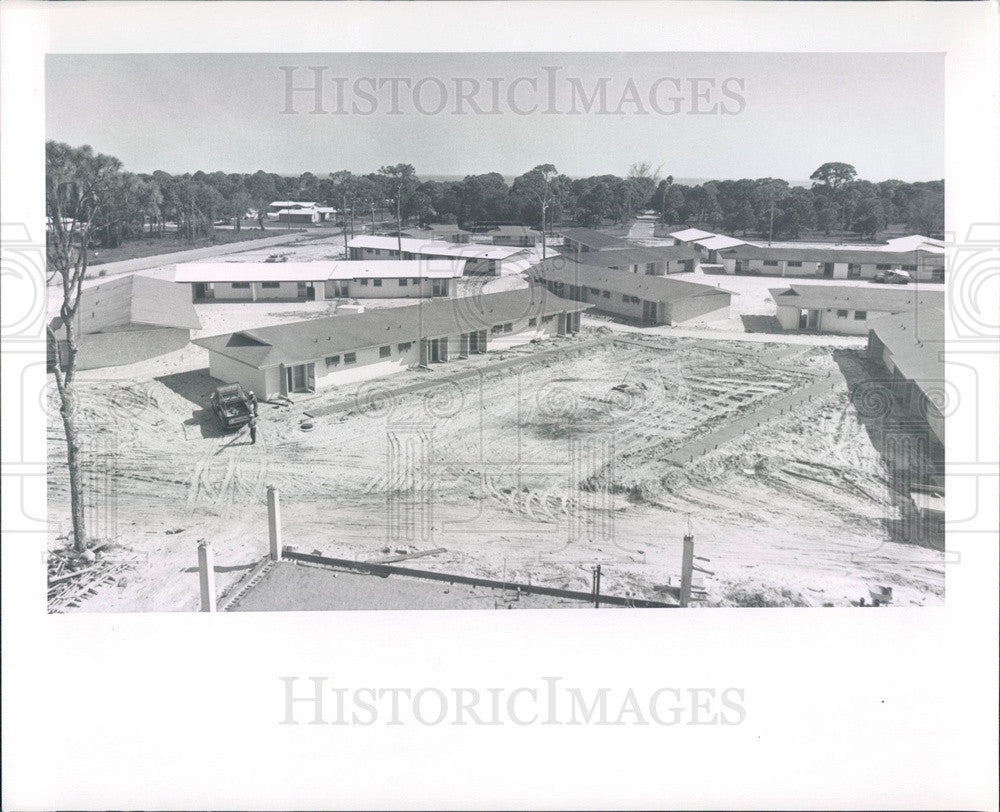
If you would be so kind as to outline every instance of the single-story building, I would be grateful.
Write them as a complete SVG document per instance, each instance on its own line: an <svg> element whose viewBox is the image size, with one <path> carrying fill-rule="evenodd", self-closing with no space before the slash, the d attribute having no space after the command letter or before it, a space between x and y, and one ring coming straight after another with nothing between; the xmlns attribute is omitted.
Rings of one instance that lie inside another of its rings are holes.
<svg viewBox="0 0 1000 812"><path fill-rule="evenodd" d="M720 236L713 232L708 232L694 227L685 229L669 233L669 237L673 239L675 246Z"/></svg>
<svg viewBox="0 0 1000 812"><path fill-rule="evenodd" d="M938 307L926 307L916 311L909 311L883 317L872 322L868 335L868 354L883 364L889 374L894 403L898 413L922 418L938 442L943 446L945 439L945 418L940 407L945 399L945 380L943 354L945 334L944 311Z"/></svg>
<svg viewBox="0 0 1000 812"><path fill-rule="evenodd" d="M77 340L77 369L82 370L135 363L183 348L189 342L191 330L201 330L201 325L186 291L169 281L132 274L83 289L76 316ZM57 347L61 363L67 359L68 348L61 317L55 317L49 325L56 337L56 348L49 346L49 364L54 364L54 352Z"/></svg>
<svg viewBox="0 0 1000 812"><path fill-rule="evenodd" d="M475 244L456 244L440 241L380 236L358 235L348 242L350 260L388 259L398 258L402 247L402 259L450 260L461 275L486 275L497 276L522 272L532 264L534 258L531 250L509 246L494 246Z"/></svg>
<svg viewBox="0 0 1000 812"><path fill-rule="evenodd" d="M296 392L310 392L326 386L351 384L396 372L412 366L436 364L547 337L576 333L580 327L580 313L589 306L558 298L538 285L511 291L367 311L363 313L325 317L198 339L194 342L208 350L210 375L227 383L240 383L264 398Z"/></svg>
<svg viewBox="0 0 1000 812"><path fill-rule="evenodd" d="M322 217L316 207L303 207L301 208L292 208L282 209L277 212L278 221L284 223L311 224L319 222Z"/></svg>
<svg viewBox="0 0 1000 812"><path fill-rule="evenodd" d="M426 241L442 241L457 244L466 244L470 242L471 232L460 228L453 224L430 224L424 227L403 228L398 234L404 237ZM392 230L385 235L395 237L398 231Z"/></svg>
<svg viewBox="0 0 1000 812"><path fill-rule="evenodd" d="M315 209L319 204L314 201L305 202L301 201L275 201L269 204L266 212L269 217L277 218L280 211L285 210L310 209Z"/></svg>
<svg viewBox="0 0 1000 812"><path fill-rule="evenodd" d="M642 247L585 252L572 255L574 260L587 265L626 271L634 273L661 276L671 273L691 272L695 270L699 263L699 252L690 245L677 246L648 248Z"/></svg>
<svg viewBox="0 0 1000 812"><path fill-rule="evenodd" d="M944 291L912 287L880 288L861 286L827 285L792 285L786 288L775 288L769 290L777 307L776 317L784 331L801 330L863 336L869 332L871 322L890 314L909 312L919 308L944 306Z"/></svg>
<svg viewBox="0 0 1000 812"><path fill-rule="evenodd" d="M530 277L544 282L546 288L558 296L576 301L587 302L596 309L650 324L673 325L696 321L714 321L728 318L732 292L718 287L659 276L654 276L578 263L566 257L559 257L536 264L529 273Z"/></svg>
<svg viewBox="0 0 1000 812"><path fill-rule="evenodd" d="M914 243L912 238L901 238L885 245L806 244L739 245L718 250L718 256L727 274L749 274L798 277L814 277L838 279L873 279L877 273L893 270L907 271L917 281L944 282L944 248L924 241ZM898 250L901 245L917 245L911 250Z"/></svg>
<svg viewBox="0 0 1000 812"><path fill-rule="evenodd" d="M554 233L561 238L564 249L569 253L595 251L624 248L631 247L626 240L589 228L567 228L553 228Z"/></svg>
<svg viewBox="0 0 1000 812"><path fill-rule="evenodd" d="M455 294L455 279L462 275L453 262L446 260L360 260L271 263L211 262L182 263L176 266L174 283L190 286L190 298L195 303L245 301L251 302L307 301L343 298L394 298L447 297Z"/></svg>
<svg viewBox="0 0 1000 812"><path fill-rule="evenodd" d="M524 247L531 247L541 242L542 233L525 225L501 225L489 230L487 234L494 245L502 245Z"/></svg>

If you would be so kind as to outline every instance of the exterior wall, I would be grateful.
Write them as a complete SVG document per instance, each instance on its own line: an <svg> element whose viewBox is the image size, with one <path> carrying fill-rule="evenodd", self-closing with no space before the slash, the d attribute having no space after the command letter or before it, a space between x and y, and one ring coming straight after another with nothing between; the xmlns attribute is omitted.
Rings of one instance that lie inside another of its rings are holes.
<svg viewBox="0 0 1000 812"><path fill-rule="evenodd" d="M214 296L213 301L245 301L253 299L253 291L252 287L242 288L234 288L232 283L212 283L212 288L214 292Z"/></svg>
<svg viewBox="0 0 1000 812"><path fill-rule="evenodd" d="M809 332L819 332L846 335L867 335L872 321L883 316L887 315L888 311L867 310L865 319L856 319L855 315L858 311L854 309L846 309L847 317L838 315L839 310L845 309L818 309L818 318L815 328L805 328ZM777 308L777 318L784 330L799 331L799 316L800 312L810 313L809 309L790 306L779 306Z"/></svg>
<svg viewBox="0 0 1000 812"><path fill-rule="evenodd" d="M159 356L183 348L190 341L190 331L185 328L146 328L135 325L128 325L129 329L113 332L87 334L78 339L77 369L83 370L124 365L135 363ZM61 358L66 358L69 346L63 341L59 342Z"/></svg>
<svg viewBox="0 0 1000 812"><path fill-rule="evenodd" d="M345 352L339 354L339 364L328 367L325 357L314 360L316 390L328 387L350 385L390 375L420 363L420 341L413 340L409 349L399 353L398 341L390 344L390 356L381 358L379 346L355 350L356 362L348 365L344 361ZM210 375L227 383L240 383L264 399L280 395L282 367L276 366L260 370L217 353L210 353ZM511 333L492 334L490 330L486 330L487 351L502 350L538 339L550 338L558 333L559 316L555 315L547 323L539 315L535 325L529 325L530 318L526 316L513 323ZM448 362L460 359L461 334L448 335ZM445 336L431 336L427 338L440 338Z"/></svg>
<svg viewBox="0 0 1000 812"><path fill-rule="evenodd" d="M497 235L492 238L493 245L499 245L517 247L531 247L540 242L540 236L536 238L528 236L523 237L501 236Z"/></svg>
<svg viewBox="0 0 1000 812"><path fill-rule="evenodd" d="M843 279L873 279L877 273L892 269L898 270L906 268L914 279L920 281L943 281L943 259L930 260L922 258L919 262L915 261L907 263L891 260L856 263L834 262L833 276L824 278ZM824 263L812 261L802 261L801 266L793 266L786 260L777 260L777 265L764 265L765 259L744 260L745 266L761 275L782 277L803 278L824 277ZM719 260L726 273L731 275L735 274L737 260L732 257L724 257ZM857 275L850 275L849 264L859 265Z"/></svg>
<svg viewBox="0 0 1000 812"><path fill-rule="evenodd" d="M348 297L353 298L427 298L432 296L433 288L433 281L429 279L423 279L417 284L413 284L411 277L407 277L408 282L407 286L399 286L399 278L387 278L380 280L382 284L377 286L374 279L365 280L368 284L363 284L362 280L348 280ZM449 296L453 295L456 288L455 279L447 279Z"/></svg>
<svg viewBox="0 0 1000 812"><path fill-rule="evenodd" d="M729 311L731 295L722 291L715 293L681 299L671 302L664 303L664 310L663 319L664 323L674 325L696 320L712 321L725 319L729 317Z"/></svg>
<svg viewBox="0 0 1000 812"><path fill-rule="evenodd" d="M240 383L246 388L253 391L260 398L269 398L280 393L278 375L273 375L273 383L269 381L265 371L246 364L215 352L209 351L209 371L211 376L226 383Z"/></svg>
<svg viewBox="0 0 1000 812"><path fill-rule="evenodd" d="M214 282L205 284L211 286L212 298L195 299L195 283L191 283L193 301L199 303L227 302L264 301L307 301L307 296L300 292L298 281L282 281L277 288L264 288L262 282L250 282L248 288L234 288L230 282ZM313 286L316 300L324 300L324 283L320 281L305 283Z"/></svg>
<svg viewBox="0 0 1000 812"><path fill-rule="evenodd" d="M298 286L296 282L280 282L278 288L263 288L261 282L252 283L253 292L258 300L277 299L295 299L299 298Z"/></svg>

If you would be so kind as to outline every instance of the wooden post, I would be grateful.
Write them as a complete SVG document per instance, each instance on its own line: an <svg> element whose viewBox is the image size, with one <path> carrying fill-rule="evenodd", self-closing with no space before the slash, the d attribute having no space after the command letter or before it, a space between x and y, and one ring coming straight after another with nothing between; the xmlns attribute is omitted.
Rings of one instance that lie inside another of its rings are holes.
<svg viewBox="0 0 1000 812"><path fill-rule="evenodd" d="M268 523L270 546L270 557L272 561L280 561L282 557L282 547L279 490L273 486L268 486L267 491Z"/></svg>
<svg viewBox="0 0 1000 812"><path fill-rule="evenodd" d="M595 603L594 604L595 608L599 608L600 604L600 589L601 569L601 565L597 564L592 570L593 582L593 591Z"/></svg>
<svg viewBox="0 0 1000 812"><path fill-rule="evenodd" d="M682 569L681 574L680 601L680 607L687 607L690 603L693 574L694 546L694 535L688 534L683 537Z"/></svg>
<svg viewBox="0 0 1000 812"><path fill-rule="evenodd" d="M205 540L201 539L198 543L198 555L202 612L216 612L216 599L214 569L214 555L212 549Z"/></svg>

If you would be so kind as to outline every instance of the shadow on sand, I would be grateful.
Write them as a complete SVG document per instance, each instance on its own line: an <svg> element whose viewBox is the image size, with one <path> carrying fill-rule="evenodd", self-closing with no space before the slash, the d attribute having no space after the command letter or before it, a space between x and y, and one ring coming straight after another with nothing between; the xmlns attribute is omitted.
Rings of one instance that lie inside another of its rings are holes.
<svg viewBox="0 0 1000 812"><path fill-rule="evenodd" d="M779 321L774 316L762 315L749 315L745 314L740 316L745 332L752 333L782 333L784 332Z"/></svg>
<svg viewBox="0 0 1000 812"><path fill-rule="evenodd" d="M919 513L911 497L911 491L925 489L944 489L944 449L921 415L913 413L906 405L901 403L887 372L877 360L868 357L864 350L838 350L832 354L848 385L851 402L857 411L858 419L885 465L891 497L899 511L898 517L887 517L882 520L891 541L944 549L943 527L939 521Z"/></svg>

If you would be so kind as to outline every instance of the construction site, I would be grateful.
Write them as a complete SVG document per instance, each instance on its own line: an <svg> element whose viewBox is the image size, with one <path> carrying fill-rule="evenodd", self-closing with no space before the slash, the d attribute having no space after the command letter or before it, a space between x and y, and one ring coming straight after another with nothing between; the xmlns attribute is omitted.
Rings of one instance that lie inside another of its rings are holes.
<svg viewBox="0 0 1000 812"><path fill-rule="evenodd" d="M81 375L89 520L93 537L104 541L86 562L50 563L49 611L194 611L207 608L203 584L199 595L199 556L211 562L211 606L233 610L355 608L516 608L608 606L860 606L882 594L895 605L935 605L944 603L944 535L913 504L912 489L937 482L942 459L922 427L894 417L882 401L863 348L614 332L594 319L575 335L464 359L458 364L409 369L385 379L260 402L259 436L221 431L208 404L215 385L194 345L157 361ZM55 403L50 407L50 515L69 516L64 440ZM50 524L50 549L67 544L66 519ZM268 509L268 491L281 497L278 539Z"/></svg>

